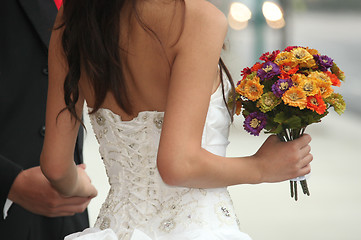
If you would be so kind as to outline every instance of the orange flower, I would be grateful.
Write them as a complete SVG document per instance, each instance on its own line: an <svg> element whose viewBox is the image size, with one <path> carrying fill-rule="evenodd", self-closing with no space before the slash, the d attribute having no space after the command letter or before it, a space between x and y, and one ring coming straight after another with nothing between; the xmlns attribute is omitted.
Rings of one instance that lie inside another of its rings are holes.
<svg viewBox="0 0 361 240"><path fill-rule="evenodd" d="M284 93L282 97L283 102L288 105L295 107L299 107L301 110L305 108L307 105L307 100L305 92L300 88L298 87L292 87Z"/></svg>
<svg viewBox="0 0 361 240"><path fill-rule="evenodd" d="M236 101L235 113L236 115L240 115L242 108L242 102L239 100Z"/></svg>
<svg viewBox="0 0 361 240"><path fill-rule="evenodd" d="M306 47L306 50L312 55L319 55L319 54L318 50L309 48L310 47Z"/></svg>
<svg viewBox="0 0 361 240"><path fill-rule="evenodd" d="M329 83L319 80L317 82L317 87L319 90L322 97L325 98L329 97L333 92L334 91Z"/></svg>
<svg viewBox="0 0 361 240"><path fill-rule="evenodd" d="M341 87L339 86L341 86L341 82L336 75L328 71L326 72L325 72L329 77L331 81L333 86Z"/></svg>
<svg viewBox="0 0 361 240"><path fill-rule="evenodd" d="M242 81L240 85L239 84L239 89L236 91L239 92L239 93L247 98L252 101L255 101L260 98L263 93L263 90L264 86L259 83L259 77L255 76L252 80L246 80L243 86Z"/></svg>
<svg viewBox="0 0 361 240"><path fill-rule="evenodd" d="M321 114L325 113L326 109L326 105L321 95L314 95L316 96L311 96L307 97L307 108L311 110L316 112L321 115Z"/></svg>
<svg viewBox="0 0 361 240"><path fill-rule="evenodd" d="M239 84L236 88L235 91L240 94L240 95L245 96L245 85L247 81L249 81L248 79L245 79L241 80Z"/></svg>

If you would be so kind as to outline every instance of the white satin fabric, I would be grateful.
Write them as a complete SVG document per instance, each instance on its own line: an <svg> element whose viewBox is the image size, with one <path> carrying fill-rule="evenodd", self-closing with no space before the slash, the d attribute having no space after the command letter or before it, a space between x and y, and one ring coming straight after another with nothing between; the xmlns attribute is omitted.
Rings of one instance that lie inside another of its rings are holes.
<svg viewBox="0 0 361 240"><path fill-rule="evenodd" d="M94 228L88 229L82 233L78 233L68 236L65 240L188 240L251 240L249 236L240 231L230 196L226 188L203 189L172 187L163 183L156 166L157 153L164 113L152 111L140 112L138 116L130 121L122 121L121 117L106 109L99 109L96 113L90 116L91 122L98 141L100 145L100 153L104 162L110 185L110 190L106 200L103 204ZM202 137L202 147L212 153L221 156L225 156L231 119L223 99L221 86L212 94ZM226 100L230 89L230 84L225 81Z"/></svg>
<svg viewBox="0 0 361 240"><path fill-rule="evenodd" d="M168 236L164 236L156 238L151 238L143 232L137 229L134 229L132 236L130 240L183 240L253 240L246 234L241 232L237 233L230 231L226 231L222 229L211 230L201 229L190 232L184 232L183 234ZM101 230L97 228L88 228L82 232L69 235L63 240L119 240L113 230L109 228L104 230Z"/></svg>

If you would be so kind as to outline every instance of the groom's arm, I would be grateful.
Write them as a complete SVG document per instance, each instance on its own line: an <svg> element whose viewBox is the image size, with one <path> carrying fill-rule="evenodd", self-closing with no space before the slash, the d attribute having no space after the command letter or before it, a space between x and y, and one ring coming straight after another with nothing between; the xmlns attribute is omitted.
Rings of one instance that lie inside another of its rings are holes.
<svg viewBox="0 0 361 240"><path fill-rule="evenodd" d="M4 210L7 211L5 207L7 200L11 200L14 203L33 213L50 217L65 216L70 216L84 211L92 198L83 198L77 197L69 198L65 198L55 191L42 173L39 166L23 170L20 166L0 154L0 179L1 183L0 192L0 205L1 217L4 218ZM79 167L84 168L81 164Z"/></svg>

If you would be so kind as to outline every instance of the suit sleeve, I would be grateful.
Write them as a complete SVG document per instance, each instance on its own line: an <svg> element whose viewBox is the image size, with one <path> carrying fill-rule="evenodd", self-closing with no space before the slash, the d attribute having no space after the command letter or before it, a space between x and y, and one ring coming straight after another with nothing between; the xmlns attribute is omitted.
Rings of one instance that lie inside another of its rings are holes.
<svg viewBox="0 0 361 240"><path fill-rule="evenodd" d="M3 209L10 189L14 181L18 174L22 171L21 167L0 154L0 181L1 185L0 190L0 209Z"/></svg>

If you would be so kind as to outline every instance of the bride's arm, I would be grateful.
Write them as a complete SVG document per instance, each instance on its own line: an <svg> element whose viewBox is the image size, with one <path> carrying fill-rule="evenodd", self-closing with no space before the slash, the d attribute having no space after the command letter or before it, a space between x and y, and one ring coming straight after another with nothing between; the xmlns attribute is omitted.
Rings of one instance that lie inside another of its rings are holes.
<svg viewBox="0 0 361 240"><path fill-rule="evenodd" d="M227 158L214 155L201 148L201 139L213 85L216 75L218 61L227 30L227 22L224 15L212 5L203 1L187 1L186 15L183 32L176 47L177 53L172 69L167 102L157 161L159 171L166 184L181 186L207 188L220 187L244 183L253 183L281 181L305 174L310 171L309 163L312 159L309 146L310 137L306 136L289 143L282 143L274 136L270 137L255 155L247 157Z"/></svg>
<svg viewBox="0 0 361 240"><path fill-rule="evenodd" d="M80 122L73 117L68 110L61 112L66 106L64 99L64 82L68 69L61 43L62 29L58 30L54 30L51 37L49 48L49 57L48 61L49 69L49 76L48 91L46 113L46 130L43 148L40 158L41 170L54 187L62 194L66 196L83 196L81 197L96 196L96 189L90 184L90 180L86 174L83 168L77 167L74 161L74 150ZM78 116L82 117L84 98L80 91L78 100L75 107ZM61 9L56 19L61 19ZM55 27L59 24L57 20Z"/></svg>

